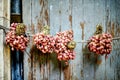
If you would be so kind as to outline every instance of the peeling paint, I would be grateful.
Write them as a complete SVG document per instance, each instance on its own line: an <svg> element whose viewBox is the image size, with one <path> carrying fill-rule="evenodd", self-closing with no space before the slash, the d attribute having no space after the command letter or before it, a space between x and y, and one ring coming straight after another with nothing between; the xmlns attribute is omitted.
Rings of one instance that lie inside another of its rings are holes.
<svg viewBox="0 0 120 80"><path fill-rule="evenodd" d="M71 80L71 70L69 64L68 66L64 68L64 79L67 80Z"/></svg>
<svg viewBox="0 0 120 80"><path fill-rule="evenodd" d="M112 26L111 33L114 38L115 35L115 31L114 33L115 29L115 24L116 23L112 22Z"/></svg>
<svg viewBox="0 0 120 80"><path fill-rule="evenodd" d="M40 0L40 5L42 5L43 0Z"/></svg>
<svg viewBox="0 0 120 80"><path fill-rule="evenodd" d="M48 12L49 11L45 10L45 19L48 25L49 18L48 13Z"/></svg>
<svg viewBox="0 0 120 80"><path fill-rule="evenodd" d="M30 29L30 30L32 33L33 35L35 33L34 24L32 22Z"/></svg>
<svg viewBox="0 0 120 80"><path fill-rule="evenodd" d="M8 17L8 15L9 14L5 13L5 17Z"/></svg>
<svg viewBox="0 0 120 80"><path fill-rule="evenodd" d="M32 75L31 70L28 74L28 80L32 80Z"/></svg>
<svg viewBox="0 0 120 80"><path fill-rule="evenodd" d="M84 25L85 23L84 22L80 22L80 24L82 31L82 40L84 40Z"/></svg>
<svg viewBox="0 0 120 80"><path fill-rule="evenodd" d="M102 60L97 59L97 65L100 65L102 62Z"/></svg>
<svg viewBox="0 0 120 80"><path fill-rule="evenodd" d="M42 29L43 25L41 20L38 20L37 27L38 32L40 32Z"/></svg>
<svg viewBox="0 0 120 80"><path fill-rule="evenodd" d="M73 16L69 15L69 20L71 28L72 26L72 17Z"/></svg>

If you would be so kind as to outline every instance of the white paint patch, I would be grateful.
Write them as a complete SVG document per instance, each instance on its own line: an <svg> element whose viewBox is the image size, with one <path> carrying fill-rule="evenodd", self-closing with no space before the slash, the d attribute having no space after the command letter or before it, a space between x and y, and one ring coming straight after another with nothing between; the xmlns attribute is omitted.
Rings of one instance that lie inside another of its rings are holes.
<svg viewBox="0 0 120 80"><path fill-rule="evenodd" d="M53 5L50 5L50 10L54 9L53 8Z"/></svg>

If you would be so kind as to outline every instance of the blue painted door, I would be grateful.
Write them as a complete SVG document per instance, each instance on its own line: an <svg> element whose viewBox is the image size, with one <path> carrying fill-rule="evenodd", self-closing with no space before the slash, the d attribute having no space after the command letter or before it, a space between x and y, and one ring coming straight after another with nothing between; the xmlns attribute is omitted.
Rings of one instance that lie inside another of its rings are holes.
<svg viewBox="0 0 120 80"><path fill-rule="evenodd" d="M11 71L12 75L12 79L10 80L23 80L23 53L21 51L13 50L15 51L11 51L11 67L12 65L11 69L12 67Z"/></svg>
<svg viewBox="0 0 120 80"><path fill-rule="evenodd" d="M11 51L11 80L24 80L23 77L23 72L24 74L23 70L24 72L23 67L23 52L20 51L15 49L14 51ZM22 21L22 5L21 7L22 3L22 0L11 0L11 23L16 22L17 23L21 23Z"/></svg>

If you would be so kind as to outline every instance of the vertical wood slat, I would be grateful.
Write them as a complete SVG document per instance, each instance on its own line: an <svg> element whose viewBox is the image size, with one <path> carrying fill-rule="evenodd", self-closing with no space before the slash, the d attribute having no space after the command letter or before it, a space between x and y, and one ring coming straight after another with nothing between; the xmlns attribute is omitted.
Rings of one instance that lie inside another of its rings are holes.
<svg viewBox="0 0 120 80"><path fill-rule="evenodd" d="M0 54L0 79L4 80L2 79L4 79L4 63L3 59L4 61L3 54L3 30L1 28L0 33L0 40L1 38L0 43L0 49L1 47ZM0 5L0 16L3 16L3 5L4 7L3 2L2 0L0 3L1 7ZM0 22L1 25L3 25L3 19L1 19Z"/></svg>
<svg viewBox="0 0 120 80"><path fill-rule="evenodd" d="M9 45L8 47L5 43L5 35L3 30L1 28L0 31L0 40L1 38L0 43L0 49L1 47L0 54L0 80L4 80L2 79L6 80L10 80L11 79L10 70L10 52ZM2 25L6 27L9 27L10 21L9 22L10 18L10 8L9 10L10 6L10 0L1 0L0 3L1 7L0 5L0 25Z"/></svg>
<svg viewBox="0 0 120 80"><path fill-rule="evenodd" d="M94 25L96 30L96 25L99 24L101 24L103 29L103 32L107 31L104 29L106 29L105 22L105 18L106 14L105 9L105 2L106 4L105 0L95 0L94 3ZM102 56L97 56L96 59L95 63L96 63L94 67L94 76L95 80L104 80L105 76L105 56L104 55Z"/></svg>
<svg viewBox="0 0 120 80"><path fill-rule="evenodd" d="M24 77L23 72L23 52L19 50L16 50L16 48L13 52L11 49L11 76L12 74L11 79L14 80L23 80L23 75ZM10 7L11 11L10 15L11 13L11 19L10 17L11 21L9 22L13 23L13 22L17 23L21 23L22 21L22 8L21 4L22 6L22 1L18 0L11 0L11 9Z"/></svg>
<svg viewBox="0 0 120 80"><path fill-rule="evenodd" d="M49 10L47 8L47 0L43 1L45 0L39 0L35 1L30 1L32 2L31 5L31 9L30 7L31 11L31 16L30 14L31 18L31 27L27 27L29 28L28 31L31 30L32 34L34 34L40 31L41 27L48 24L49 26L49 14L48 16L49 12L48 12ZM31 63L30 61L31 65L32 73L32 78L30 79L34 80L38 79L36 80L42 79L40 80L44 79L43 80L48 78L49 76L49 70L47 70L49 67L49 56L47 55L42 54L40 51L36 51L32 52L32 50L30 50L31 54L30 52L31 56ZM42 58L44 62L43 64L41 59L40 61L41 57L39 56L45 57L43 58ZM23 5L26 6L26 4ZM27 18L28 17L24 18L27 19ZM32 46L33 44L30 45ZM29 47L31 48L33 47ZM35 9L36 8L38 9ZM29 50L28 51L29 53Z"/></svg>
<svg viewBox="0 0 120 80"><path fill-rule="evenodd" d="M11 76L12 78L10 79L14 80L18 79L16 80L23 80L23 61L22 63L23 57L23 53L22 52L18 50L13 50L15 51L11 51L11 60L12 58L11 63L11 67L12 65L11 70L11 74L12 72Z"/></svg>
<svg viewBox="0 0 120 80"><path fill-rule="evenodd" d="M120 11L120 1L118 0L116 0L116 6L115 4L116 14L116 23L117 21L116 28L116 32L115 30L116 33L114 34L118 34L115 36L120 36L120 13L119 15ZM119 52L120 54L120 50L116 51L118 52L117 55L117 64L116 62L117 66L115 69L116 69L115 72L117 75L116 76L117 78L115 79L120 79L120 62L119 64L120 60L119 58L120 58ZM117 44L118 49L120 49L120 45L119 47L120 44L119 45L118 43L120 43L120 41L119 39Z"/></svg>
<svg viewBox="0 0 120 80"><path fill-rule="evenodd" d="M32 39L30 36L29 40L30 38L28 46L25 52L24 53L24 80L33 80L32 69L32 63L31 59L32 59L30 52L30 51L32 44ZM30 33L32 25L31 20L32 22L31 16L32 18L31 14L32 10L31 12L32 1L30 0L23 0L22 3L23 8L22 6L23 12L23 23L26 25L26 29L28 30L25 31L31 34L31 31ZM27 17L26 15L27 13Z"/></svg>
<svg viewBox="0 0 120 80"><path fill-rule="evenodd" d="M48 4L48 0L39 0L35 1L33 0L32 3L32 23L34 26L34 33L40 32L42 27L46 25L49 25L49 13ZM36 52L37 53L32 53L33 55L33 80L48 80L49 78L49 72L50 62L49 58L50 60L50 56L49 54L45 54L41 53L38 49Z"/></svg>
<svg viewBox="0 0 120 80"><path fill-rule="evenodd" d="M51 35L55 35L56 33L60 31L60 22L61 24L60 19L61 21L60 16L60 10L59 12L60 6L60 0L55 0L57 1L53 0L50 0L52 1L48 0L49 5L50 17L50 31ZM50 76L49 80L57 80L55 79L60 80L61 80L61 74L60 63L57 59L57 55L55 54L51 54L50 67Z"/></svg>
<svg viewBox="0 0 120 80"><path fill-rule="evenodd" d="M10 50L9 46L5 44L5 33L3 38L4 42L3 40L4 46L4 80L11 80L11 70L10 63L11 63L10 60L11 62L10 55ZM3 15L5 18L3 22L3 24L5 27L9 27L10 25L10 0L3 0L4 2L4 12L3 10L4 14Z"/></svg>
<svg viewBox="0 0 120 80"><path fill-rule="evenodd" d="M120 45L120 40L114 40L113 43L113 50L111 56L110 54L110 58L106 61L107 76L106 74L108 80L109 79L113 79L118 80L120 77L118 76L120 76L119 72L120 74L120 69L119 64L120 66L119 61L120 61L119 58L120 58L119 54L120 50L119 51ZM119 21L120 17L117 15L119 12L119 10L117 6L119 3L119 1L117 0L110 1L112 0L110 0L109 3L108 8L109 6L108 12L109 10L109 16L108 21L107 25L108 23L107 27L107 31L113 35L113 37L118 37L120 33L119 31L120 31ZM114 74L110 76L110 73L112 73Z"/></svg>
<svg viewBox="0 0 120 80"><path fill-rule="evenodd" d="M60 21L59 19L60 23L60 26L59 24L60 28L60 31L63 31L70 30L72 26L72 22L71 18L72 20L72 15L70 11L71 11L70 7L71 9L71 5L70 0L60 0L59 5L59 17ZM69 62L68 66L65 66L65 63L61 63L60 61L60 74L61 72L60 77L61 77L60 80L66 80L64 79L68 80L71 80L71 65Z"/></svg>
<svg viewBox="0 0 120 80"><path fill-rule="evenodd" d="M72 28L74 32L74 40L77 42L81 41L82 39L82 35L85 35L83 33L84 27L83 12L83 0L72 0ZM71 76L72 79L70 80L79 80L79 79L83 80L84 78L83 74L84 76L83 68L83 59L82 44L81 43L77 43L76 48L75 47L76 56L74 60L72 61L71 62L71 68L72 78ZM82 27L81 25L82 23Z"/></svg>
<svg viewBox="0 0 120 80"><path fill-rule="evenodd" d="M83 27L83 31L82 35L83 35L82 39L84 40L88 40L92 35L93 37L93 35L95 31L95 27L94 22L95 16L94 18L95 14L95 10L94 12L95 7L94 0L83 0L83 19L84 23L85 23ZM85 80L89 80L87 79L92 80L94 80L95 76L95 72L93 71L95 71L94 67L95 69L95 65L96 63L95 62L96 58L94 54L95 53L91 53L87 50L87 46L86 48L87 44L85 43L83 43L82 46L82 50L84 50L83 55L83 69L84 75L83 73L84 79ZM82 28L82 25L81 26Z"/></svg>
<svg viewBox="0 0 120 80"><path fill-rule="evenodd" d="M107 3L106 10L108 18L106 20L107 24L106 28L107 26L107 30L111 35L112 33L113 38L114 37L116 36L115 32L116 18L116 9L115 4L116 6L115 0L107 0ZM116 69L114 65L116 65L114 63L118 63L116 62L115 61L117 61L118 58L116 57L117 53L117 51L113 49L112 54L111 53L108 57L110 58L106 59L105 64L105 79L109 79L107 80L113 79L118 80L116 79L115 78L117 74L115 73L116 71ZM117 46L117 42L113 42L115 41L112 42L116 44L114 45L112 46L115 47ZM113 75L110 75L110 73L113 73ZM114 61L113 61L113 57L114 59ZM112 60L113 62L112 64Z"/></svg>
<svg viewBox="0 0 120 80"><path fill-rule="evenodd" d="M1 47L0 54L0 79L4 80L2 79L4 79L4 64L3 51L3 30L0 30L0 36L1 40L0 41L0 49Z"/></svg>
<svg viewBox="0 0 120 80"><path fill-rule="evenodd" d="M106 32L108 32L108 26L112 25L108 23L110 23L110 14L111 16L110 11L110 0L107 0L105 7L106 5L105 9L106 13L106 24L105 22L106 26ZM106 64L106 59L105 62L105 73L104 73L105 75L104 79L107 79L107 75L106 66L107 62Z"/></svg>

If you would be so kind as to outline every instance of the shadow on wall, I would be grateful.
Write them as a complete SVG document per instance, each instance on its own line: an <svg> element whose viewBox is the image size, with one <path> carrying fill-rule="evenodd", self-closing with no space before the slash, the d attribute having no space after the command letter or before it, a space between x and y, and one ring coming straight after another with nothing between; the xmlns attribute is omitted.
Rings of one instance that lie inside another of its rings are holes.
<svg viewBox="0 0 120 80"><path fill-rule="evenodd" d="M84 64L90 64L92 66L96 66L96 69L102 62L102 60L101 55L98 55L89 51L88 47L87 49L87 43L83 48L82 50L84 59Z"/></svg>
<svg viewBox="0 0 120 80"><path fill-rule="evenodd" d="M42 65L49 64L51 61L54 66L53 70L54 68L54 70L60 68L64 68L68 66L69 65L66 65L64 61L59 61L57 58L57 54L55 53L42 53L38 48L37 50L36 46L32 46L31 50L30 48L31 60L32 58L32 63L34 63L38 62L40 67Z"/></svg>

